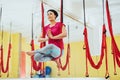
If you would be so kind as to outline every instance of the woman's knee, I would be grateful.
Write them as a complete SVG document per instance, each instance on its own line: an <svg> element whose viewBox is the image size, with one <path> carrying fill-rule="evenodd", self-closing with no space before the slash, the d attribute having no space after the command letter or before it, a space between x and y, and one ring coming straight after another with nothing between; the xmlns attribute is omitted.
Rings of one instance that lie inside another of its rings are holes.
<svg viewBox="0 0 120 80"><path fill-rule="evenodd" d="M37 61L39 61L41 57L42 56L38 53L37 52L34 56L34 60Z"/></svg>
<svg viewBox="0 0 120 80"><path fill-rule="evenodd" d="M52 44L48 44L49 49L50 48L53 48L55 46Z"/></svg>

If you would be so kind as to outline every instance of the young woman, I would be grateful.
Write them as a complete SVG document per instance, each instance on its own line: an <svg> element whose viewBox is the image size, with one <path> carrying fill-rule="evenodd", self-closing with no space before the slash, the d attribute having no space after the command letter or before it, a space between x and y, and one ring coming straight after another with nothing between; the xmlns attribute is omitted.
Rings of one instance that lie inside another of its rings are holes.
<svg viewBox="0 0 120 80"><path fill-rule="evenodd" d="M66 31L65 26L64 24L60 22L56 22L56 18L58 17L58 14L55 10L51 9L47 11L48 21L49 19L50 25L49 23L46 27L45 25L45 33L47 37L48 38L44 38L40 37L38 41L40 42L44 42L48 41L48 45L47 45L44 47L40 49L33 51L27 52L27 54L31 56L34 55L34 58L36 61L43 62L49 61L55 59L55 63L56 62L58 67L60 67L59 63L59 59L58 59L61 54L63 53L64 47L63 38L67 36L67 32Z"/></svg>

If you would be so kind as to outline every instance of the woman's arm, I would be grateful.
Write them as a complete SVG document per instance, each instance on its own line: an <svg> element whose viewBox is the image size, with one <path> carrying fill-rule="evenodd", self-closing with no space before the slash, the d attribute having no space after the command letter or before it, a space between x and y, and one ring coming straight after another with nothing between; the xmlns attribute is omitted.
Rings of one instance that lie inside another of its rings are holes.
<svg viewBox="0 0 120 80"><path fill-rule="evenodd" d="M42 38L42 36L41 34L38 40L38 42L44 42L48 41L48 38Z"/></svg>
<svg viewBox="0 0 120 80"><path fill-rule="evenodd" d="M60 35L53 36L50 30L48 32L48 37L52 39L61 39L67 36L67 32L65 28L65 26L63 26L62 29L62 33L58 34Z"/></svg>

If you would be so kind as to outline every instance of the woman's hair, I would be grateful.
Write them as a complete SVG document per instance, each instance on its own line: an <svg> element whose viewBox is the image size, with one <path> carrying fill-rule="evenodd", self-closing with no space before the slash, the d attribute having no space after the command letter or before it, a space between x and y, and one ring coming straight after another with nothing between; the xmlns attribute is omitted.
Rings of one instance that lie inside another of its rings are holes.
<svg viewBox="0 0 120 80"><path fill-rule="evenodd" d="M46 12L48 13L50 11L54 13L57 19L58 15L57 11L53 10L54 9L50 9Z"/></svg>

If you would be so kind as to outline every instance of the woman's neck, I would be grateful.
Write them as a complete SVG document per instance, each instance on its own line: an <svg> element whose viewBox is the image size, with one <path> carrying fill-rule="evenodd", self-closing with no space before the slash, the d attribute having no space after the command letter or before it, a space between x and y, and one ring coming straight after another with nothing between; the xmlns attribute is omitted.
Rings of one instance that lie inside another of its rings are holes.
<svg viewBox="0 0 120 80"><path fill-rule="evenodd" d="M56 21L50 21L50 26L54 26L56 23Z"/></svg>

